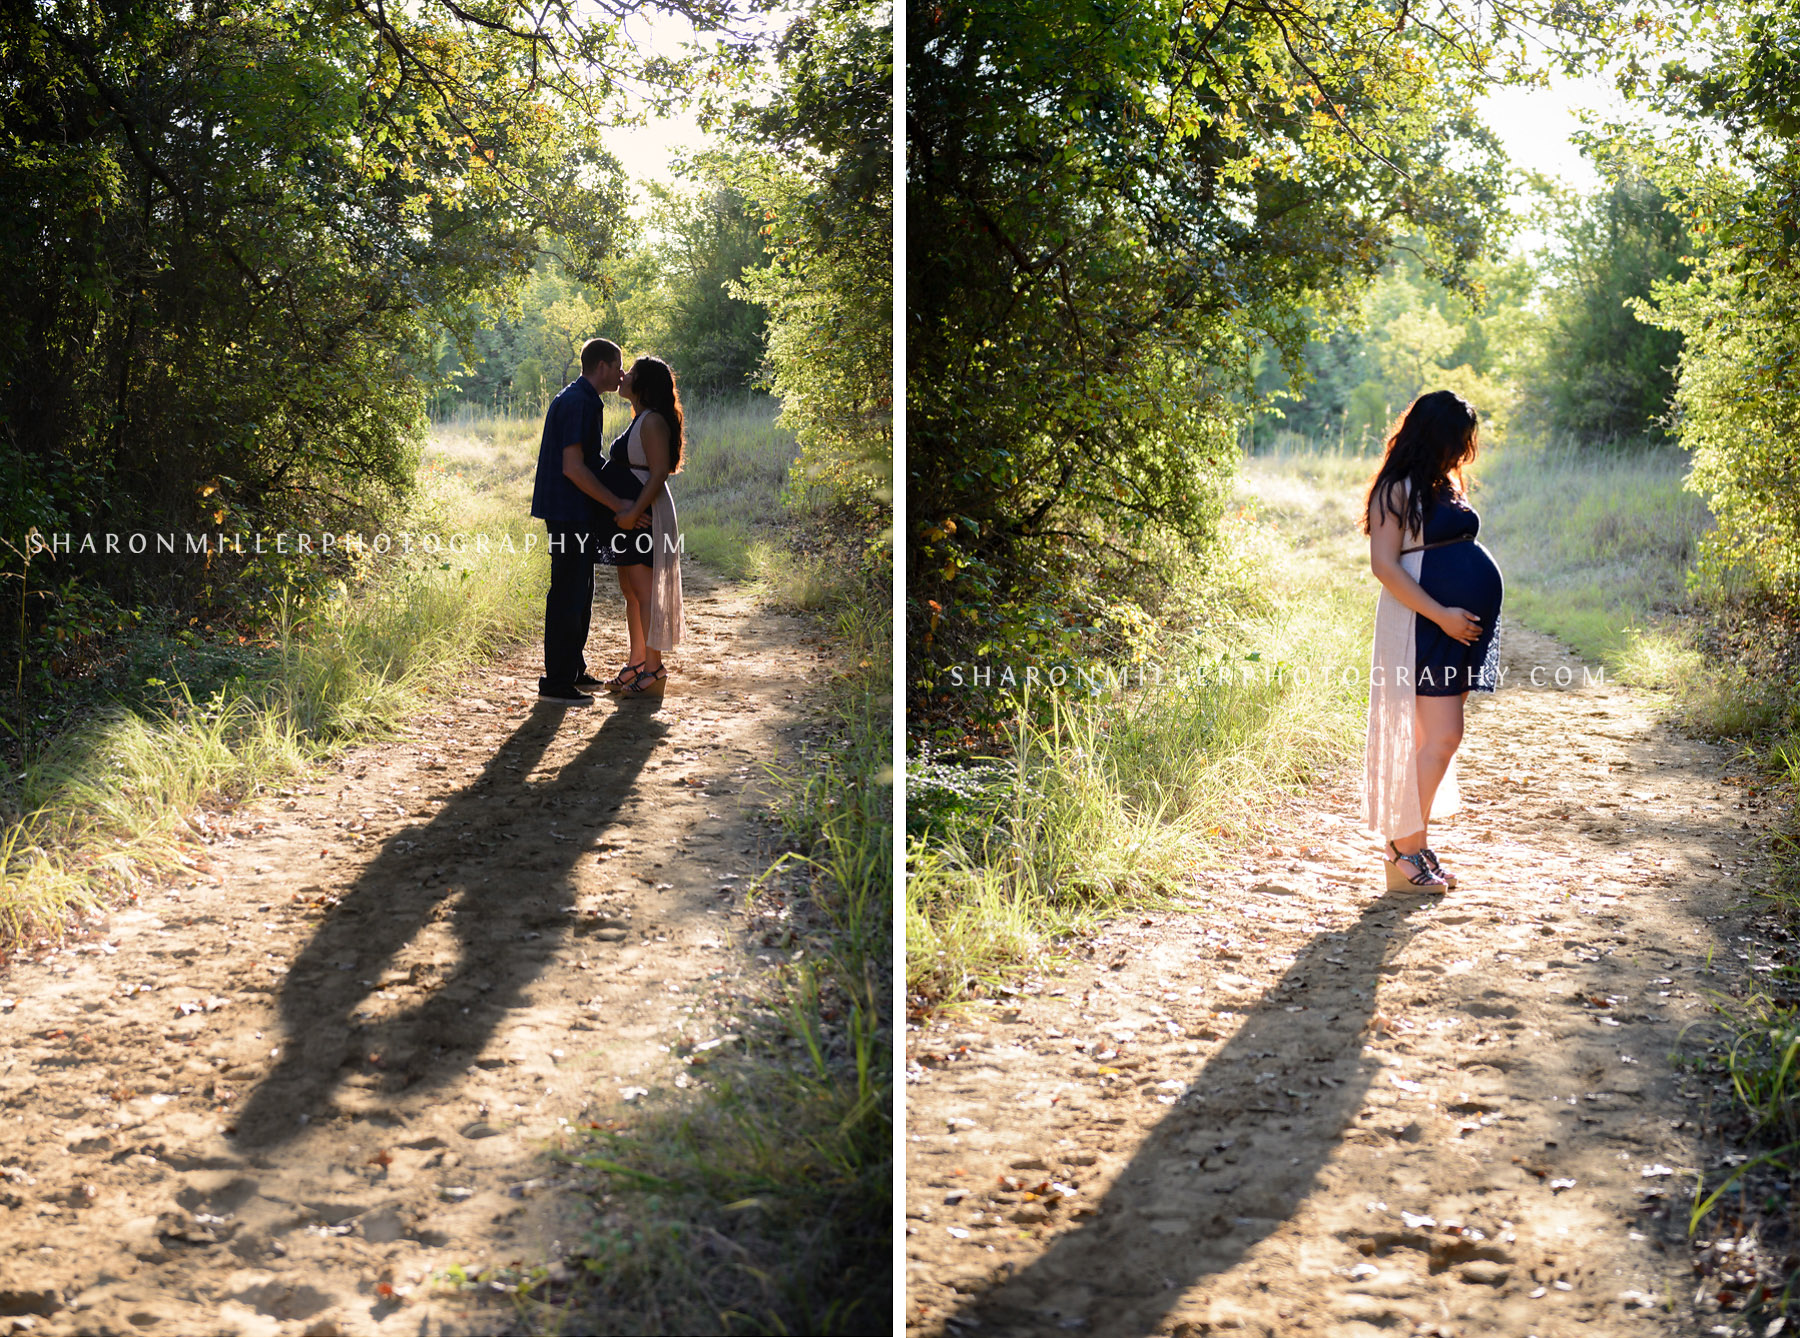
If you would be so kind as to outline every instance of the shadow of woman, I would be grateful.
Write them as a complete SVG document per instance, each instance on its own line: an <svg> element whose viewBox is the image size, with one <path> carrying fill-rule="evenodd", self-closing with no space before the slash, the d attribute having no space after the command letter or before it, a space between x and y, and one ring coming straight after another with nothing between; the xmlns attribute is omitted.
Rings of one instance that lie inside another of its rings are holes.
<svg viewBox="0 0 1800 1338"><path fill-rule="evenodd" d="M1318 1175L1361 1105L1377 1066L1361 1053L1382 966L1411 936L1407 915L1424 903L1414 894L1390 893L1370 904L1347 931L1315 937L1245 1018L1237 1033L1195 1074L1187 1093L1139 1146L1089 1219L1059 1236L1044 1254L965 1306L947 1322L958 1326L974 1321L1024 1334L1070 1329L1122 1338L1154 1334L1195 1284L1226 1271L1289 1217L1317 1183Z"/></svg>
<svg viewBox="0 0 1800 1338"><path fill-rule="evenodd" d="M298 1134L309 1120L325 1117L334 1094L354 1073L390 1093L405 1089L409 1100L459 1076L570 932L573 866L629 796L649 756L668 731L655 714L623 705L609 713L593 738L548 781L531 781L565 717L556 712L535 712L498 748L481 773L426 823L401 830L388 839L293 963L278 1000L286 1037L277 1063L244 1103L234 1127L242 1147L272 1146ZM448 918L459 950L445 978L390 982L402 989L427 988L428 995L409 1008L380 1017L384 970L427 925ZM495 849L472 855L464 840Z"/></svg>

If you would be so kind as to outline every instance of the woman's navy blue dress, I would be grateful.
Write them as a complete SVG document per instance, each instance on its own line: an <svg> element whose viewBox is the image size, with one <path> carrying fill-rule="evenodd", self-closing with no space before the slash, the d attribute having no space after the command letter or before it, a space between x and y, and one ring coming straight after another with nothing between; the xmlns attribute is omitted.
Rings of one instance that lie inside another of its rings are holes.
<svg viewBox="0 0 1800 1338"><path fill-rule="evenodd" d="M620 529L613 511L592 500L597 564L616 567L636 565L652 566L654 546L651 531L648 527L628 532ZM605 487L624 502L636 502L645 485L638 480L629 464L628 443L630 427L616 438L605 453L600 453L597 436L584 444L584 461Z"/></svg>
<svg viewBox="0 0 1800 1338"><path fill-rule="evenodd" d="M1499 619L1503 596L1502 576L1490 552L1473 538L1479 531L1479 516L1453 492L1446 479L1434 495L1424 525L1423 544L1444 544L1424 550L1419 582L1426 592L1444 606L1465 609L1479 619L1483 634L1472 644L1460 643L1423 615L1416 615L1416 694L1426 696L1453 696L1469 691L1495 692L1499 681ZM1444 542L1466 538L1466 542Z"/></svg>

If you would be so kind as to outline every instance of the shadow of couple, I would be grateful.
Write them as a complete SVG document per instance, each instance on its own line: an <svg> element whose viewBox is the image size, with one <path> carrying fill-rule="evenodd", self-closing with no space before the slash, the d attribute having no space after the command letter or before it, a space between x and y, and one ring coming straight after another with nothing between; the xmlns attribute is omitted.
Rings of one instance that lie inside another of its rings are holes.
<svg viewBox="0 0 1800 1338"><path fill-rule="evenodd" d="M553 709L536 710L496 749L481 771L429 820L389 836L289 968L277 1000L286 1039L276 1064L243 1103L234 1126L235 1139L244 1147L269 1147L297 1135L309 1122L342 1112L340 1089L351 1082L414 1100L458 1077L573 931L571 878L578 860L614 822L667 729L650 697L623 703L606 715L590 741L546 778L534 779L560 729L592 718ZM406 981L382 980L404 949L438 921L447 927L455 946L412 968ZM424 995L388 1012L386 995L413 994L423 987Z"/></svg>
<svg viewBox="0 0 1800 1338"><path fill-rule="evenodd" d="M1316 936L1245 1017L1235 1034L1195 1072L1185 1095L1140 1143L1105 1194L1076 1225L1058 1235L1040 1257L997 1278L963 1280L970 1297L947 1321L952 1332L1040 1334L1061 1330L1133 1338L1161 1331L1197 1284L1231 1269L1286 1220L1315 1188L1343 1134L1361 1107L1380 1064L1362 1053L1380 974L1415 931L1409 916L1434 902L1411 892L1391 892L1369 905L1347 930Z"/></svg>

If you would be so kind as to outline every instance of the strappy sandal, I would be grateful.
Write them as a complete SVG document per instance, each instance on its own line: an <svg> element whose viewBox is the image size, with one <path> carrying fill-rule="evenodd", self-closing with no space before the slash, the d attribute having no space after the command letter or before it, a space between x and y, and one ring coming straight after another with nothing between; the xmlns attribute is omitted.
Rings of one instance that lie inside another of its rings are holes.
<svg viewBox="0 0 1800 1338"><path fill-rule="evenodd" d="M1432 868L1421 852L1402 854L1390 839L1388 849L1393 852L1391 857L1384 853L1387 891L1411 890L1445 892L1450 888L1444 876Z"/></svg>
<svg viewBox="0 0 1800 1338"><path fill-rule="evenodd" d="M653 671L646 669L640 669L631 683L620 689L622 695L644 695L662 690L662 684L667 676L666 666L660 665Z"/></svg>
<svg viewBox="0 0 1800 1338"><path fill-rule="evenodd" d="M1455 875L1444 869L1434 852L1428 847L1421 847L1418 854L1423 857L1429 869L1443 878L1446 884L1453 891L1458 885Z"/></svg>
<svg viewBox="0 0 1800 1338"><path fill-rule="evenodd" d="M625 665L613 678L602 685L604 690L610 693L624 691L634 680L643 667L642 663Z"/></svg>

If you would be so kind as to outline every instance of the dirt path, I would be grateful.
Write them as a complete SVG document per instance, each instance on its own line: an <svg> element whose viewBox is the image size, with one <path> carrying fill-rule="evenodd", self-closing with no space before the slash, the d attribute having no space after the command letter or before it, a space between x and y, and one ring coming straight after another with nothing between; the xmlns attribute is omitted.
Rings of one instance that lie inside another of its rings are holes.
<svg viewBox="0 0 1800 1338"><path fill-rule="evenodd" d="M1696 1126L1701 1085L1669 1062L1683 1028L1706 1014L1706 995L1749 976L1749 891L1762 874L1749 852L1741 792L1721 784L1726 755L1659 725L1645 700L1612 684L1583 687L1580 665L1550 640L1511 626L1504 632L1507 688L1472 711L1460 763L1466 805L1433 842L1462 884L1445 898L1382 893L1375 843L1360 832L1359 775L1275 815L1261 862L1209 888L1205 909L1114 922L1070 970L908 1037L908 1327L919 1333L1042 1334L1065 1328L1115 1338L1156 1334L1435 1334L1482 1338L1696 1334L1719 1322L1715 1301L1699 1302L1685 1226L1695 1167L1717 1164Z"/></svg>
<svg viewBox="0 0 1800 1338"><path fill-rule="evenodd" d="M308 783L196 824L194 877L115 915L83 939L6 973L0 1101L0 1313L36 1333L284 1334L494 1332L507 1318L430 1282L438 1270L542 1261L580 1246L583 1200L558 1192L556 1165L544 1155L569 1124L624 1116L644 1092L705 1083L705 1042L729 1038L756 994L756 974L784 955L764 922L747 920L742 888L766 866L767 834L755 791L765 760L793 752L820 638L801 622L753 610L745 595L689 569L689 634L664 701L601 699L593 709L564 713L535 703L538 651L530 646L446 689L402 740L354 749ZM603 645L613 609L602 594L590 651Z"/></svg>

